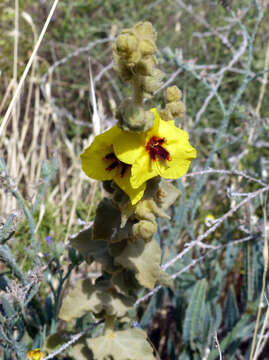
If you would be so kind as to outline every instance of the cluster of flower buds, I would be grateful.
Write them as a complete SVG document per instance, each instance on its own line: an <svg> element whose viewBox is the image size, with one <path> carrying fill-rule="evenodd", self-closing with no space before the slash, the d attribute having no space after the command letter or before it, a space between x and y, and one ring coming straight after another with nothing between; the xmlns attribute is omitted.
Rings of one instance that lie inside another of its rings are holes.
<svg viewBox="0 0 269 360"><path fill-rule="evenodd" d="M181 91L176 87L178 86L171 86L173 87L168 87L165 94L166 105L164 109L160 111L160 115L163 120L173 120L178 117L182 118L185 112L185 104L181 101L182 95Z"/></svg>
<svg viewBox="0 0 269 360"><path fill-rule="evenodd" d="M140 75L140 87L144 93L144 97L151 96L161 85L161 79L163 78L163 74L157 67L157 61L154 55L157 50L155 43L157 36L157 34L150 22L136 24L134 27L128 29L124 29L118 37L114 45L114 55L115 67L123 80L129 81L135 78L137 82L137 76Z"/></svg>
<svg viewBox="0 0 269 360"><path fill-rule="evenodd" d="M123 80L131 82L133 89L133 98L125 100L118 110L117 116L119 120L119 126L125 130L134 131L146 131L153 126L153 115L142 108L143 99L151 97L157 89L161 87L164 74L157 67L157 61L155 55L157 50L155 42L157 35L151 23L147 22L137 24L133 27L128 29L124 29L118 37L114 45L113 50L115 69Z"/></svg>

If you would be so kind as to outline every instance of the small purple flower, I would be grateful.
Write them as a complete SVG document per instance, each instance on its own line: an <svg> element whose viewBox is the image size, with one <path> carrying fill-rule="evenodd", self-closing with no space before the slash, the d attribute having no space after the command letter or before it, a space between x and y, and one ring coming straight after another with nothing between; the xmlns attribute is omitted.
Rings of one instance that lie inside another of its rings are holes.
<svg viewBox="0 0 269 360"><path fill-rule="evenodd" d="M50 236L48 236L44 239L46 239L48 245L50 246L52 243L52 237Z"/></svg>

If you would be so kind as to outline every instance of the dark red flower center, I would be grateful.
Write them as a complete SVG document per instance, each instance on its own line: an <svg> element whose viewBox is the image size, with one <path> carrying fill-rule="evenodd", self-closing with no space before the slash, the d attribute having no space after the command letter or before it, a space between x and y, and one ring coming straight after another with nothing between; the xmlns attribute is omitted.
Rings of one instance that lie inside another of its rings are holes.
<svg viewBox="0 0 269 360"><path fill-rule="evenodd" d="M150 138L146 145L146 149L148 152L152 160L155 161L158 159L165 163L166 160L171 160L171 158L170 154L163 146L163 145L166 141L166 139L165 138L161 138L157 136L154 136Z"/></svg>
<svg viewBox="0 0 269 360"><path fill-rule="evenodd" d="M118 167L120 168L120 177L123 177L129 167L131 167L131 165L125 163L119 160L114 153L115 152L110 152L112 153L109 153L105 156L104 156L103 160L108 161L110 161L110 163L105 169L106 171L110 171Z"/></svg>

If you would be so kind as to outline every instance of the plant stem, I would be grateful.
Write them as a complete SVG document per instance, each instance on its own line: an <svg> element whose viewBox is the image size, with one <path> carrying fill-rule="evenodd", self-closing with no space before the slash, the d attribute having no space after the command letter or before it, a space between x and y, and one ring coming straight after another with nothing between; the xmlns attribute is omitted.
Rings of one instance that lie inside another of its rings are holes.
<svg viewBox="0 0 269 360"><path fill-rule="evenodd" d="M104 335L108 335L113 333L114 332L114 328L115 316L111 316L107 315L105 318L105 324Z"/></svg>

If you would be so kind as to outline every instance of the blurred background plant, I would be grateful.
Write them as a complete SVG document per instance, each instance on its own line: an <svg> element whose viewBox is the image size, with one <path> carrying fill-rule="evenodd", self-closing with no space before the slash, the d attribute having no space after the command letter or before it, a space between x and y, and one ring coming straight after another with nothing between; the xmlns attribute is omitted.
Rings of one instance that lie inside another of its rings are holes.
<svg viewBox="0 0 269 360"><path fill-rule="evenodd" d="M65 0L58 3L38 52L9 121L1 128L0 199L0 296L0 350L2 359L25 359L27 350L43 347L46 336L66 326L57 319L59 306L66 290L87 273L95 280L101 272L98 264L77 267L81 260L76 251L67 246L69 237L89 226L94 218L95 210L103 191L99 184L82 175L79 154L92 140L99 126L102 131L114 124L115 111L122 98L130 93L130 89L121 83L113 69L112 56L112 42L122 28L131 26L139 21L151 21L158 32L158 61L166 76L164 87L175 85L182 89L187 111L179 125L190 133L191 143L197 150L198 155L187 175L175 182L181 192L180 198L171 211L172 221L159 220L158 238L163 252L163 267L175 280L174 291L164 288L141 294L132 314L138 325L147 330L148 336L156 351L156 359L268 359L269 317L268 294L268 226L269 116L268 71L269 64L268 5L267 0L217 1L150 0L146 1L116 0L95 1L87 0ZM44 0L2 0L0 4L0 117L2 121L54 1ZM68 346L89 331L94 337L100 326L90 314L76 322L77 334L70 334L66 328L66 345L53 358L68 359ZM160 91L150 101L153 105L163 102ZM90 64L95 88L96 104L90 86Z"/></svg>

